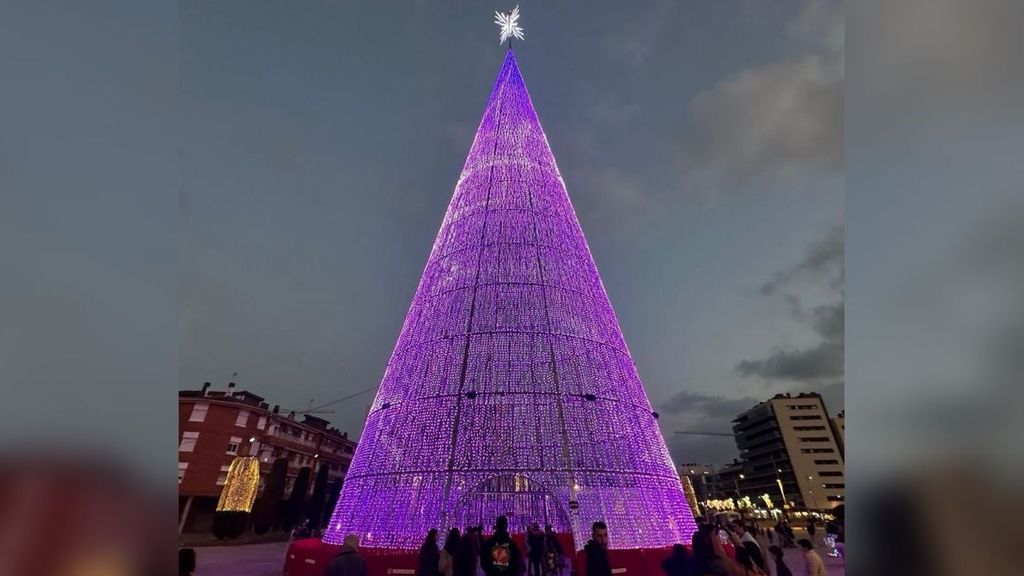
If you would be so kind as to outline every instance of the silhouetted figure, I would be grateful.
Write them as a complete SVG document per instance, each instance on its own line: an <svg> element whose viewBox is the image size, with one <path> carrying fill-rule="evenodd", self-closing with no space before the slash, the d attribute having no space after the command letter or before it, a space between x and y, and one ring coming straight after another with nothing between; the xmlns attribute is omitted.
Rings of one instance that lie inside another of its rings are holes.
<svg viewBox="0 0 1024 576"><path fill-rule="evenodd" d="M541 572L541 563L544 553L544 546L545 536L537 523L532 523L529 528L526 539L528 566L527 574L531 576L540 576Z"/></svg>
<svg viewBox="0 0 1024 576"><path fill-rule="evenodd" d="M420 549L417 576L438 576L439 572L439 562L440 558L437 541L437 529L430 529Z"/></svg>
<svg viewBox="0 0 1024 576"><path fill-rule="evenodd" d="M584 547L586 559L586 576L611 576L611 568L607 553L608 539L608 531L607 526L603 521L599 521L592 524L592 538Z"/></svg>
<svg viewBox="0 0 1024 576"><path fill-rule="evenodd" d="M178 570L179 576L190 576L194 573L196 566L196 556L194 548L179 548L178 565Z"/></svg>
<svg viewBox="0 0 1024 576"><path fill-rule="evenodd" d="M358 553L359 538L354 534L349 534L344 537L342 549L328 564L325 569L324 576L367 576L366 565L364 560Z"/></svg>
<svg viewBox="0 0 1024 576"><path fill-rule="evenodd" d="M783 551L779 546L773 545L769 547L769 552L774 559L775 569L775 576L794 576L786 564L783 557Z"/></svg>
<svg viewBox="0 0 1024 576"><path fill-rule="evenodd" d="M561 572L564 566L563 551L561 544L558 539L550 524L545 526L544 539L544 555L542 561L541 572L542 576L558 576Z"/></svg>
<svg viewBox="0 0 1024 576"><path fill-rule="evenodd" d="M455 559L461 544L461 534L457 528L452 528L447 535L445 542L441 551L437 568L438 572L441 576L453 576L455 565Z"/></svg>
<svg viewBox="0 0 1024 576"><path fill-rule="evenodd" d="M681 544L677 544L673 546L671 555L662 562L661 567L666 576L689 576L693 574L690 555L685 546Z"/></svg>
<svg viewBox="0 0 1024 576"><path fill-rule="evenodd" d="M468 527L465 534L462 539L458 550L455 557L453 576L477 576L478 570L480 563L481 544L480 539L481 530L477 527Z"/></svg>
<svg viewBox="0 0 1024 576"><path fill-rule="evenodd" d="M732 525L734 533L739 537L739 541L742 546L748 549L748 552L751 558L762 571L767 571L767 564L759 544L752 533L748 530L743 520L733 520Z"/></svg>
<svg viewBox="0 0 1024 576"><path fill-rule="evenodd" d="M805 562L806 576L828 576L823 561L814 549L813 545L808 539L800 539L798 542L799 547L803 550Z"/></svg>
<svg viewBox="0 0 1024 576"><path fill-rule="evenodd" d="M754 562L753 556L750 552L751 548L746 545L736 548L736 561L742 568L744 576L765 576L766 572Z"/></svg>
<svg viewBox="0 0 1024 576"><path fill-rule="evenodd" d="M482 547L480 557L481 566L486 576L508 576L512 575L519 576L522 570L522 557L518 548L512 540L508 532L508 518L500 515L495 522L495 532L492 536Z"/></svg>
<svg viewBox="0 0 1024 576"><path fill-rule="evenodd" d="M703 526L693 535L693 560L695 568L694 573L703 576L741 576L745 573L741 565L727 556L722 546L722 542L714 528L709 526ZM738 540L733 533L734 544L738 544Z"/></svg>

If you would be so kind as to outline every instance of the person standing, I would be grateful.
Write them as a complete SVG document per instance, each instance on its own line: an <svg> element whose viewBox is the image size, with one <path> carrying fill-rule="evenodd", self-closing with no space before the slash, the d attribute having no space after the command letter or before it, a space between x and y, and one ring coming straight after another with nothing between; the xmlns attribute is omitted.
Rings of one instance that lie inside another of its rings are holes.
<svg viewBox="0 0 1024 576"><path fill-rule="evenodd" d="M461 540L459 548L455 556L453 576L477 576L480 569L480 531L478 527L468 527L465 534Z"/></svg>
<svg viewBox="0 0 1024 576"><path fill-rule="evenodd" d="M661 567L666 576L690 576L692 572L690 556L685 546L681 544L674 544L671 555L662 562Z"/></svg>
<svg viewBox="0 0 1024 576"><path fill-rule="evenodd" d="M811 520L809 520L806 528L808 535L809 539L813 542L814 537L816 532L816 527L815 522L812 518Z"/></svg>
<svg viewBox="0 0 1024 576"><path fill-rule="evenodd" d="M488 576L519 576L522 571L522 556L517 546L511 539L508 529L508 518L500 515L495 522L495 534L481 547L480 562L484 573Z"/></svg>
<svg viewBox="0 0 1024 576"><path fill-rule="evenodd" d="M607 553L608 541L608 532L607 525L602 521L593 522L592 529L592 539L584 546L586 561L586 576L611 576L611 568Z"/></svg>
<svg viewBox="0 0 1024 576"><path fill-rule="evenodd" d="M452 528L447 535L443 548L440 552L439 561L437 569L440 576L453 576L455 565L455 559L457 555L461 540L461 534L457 528Z"/></svg>
<svg viewBox="0 0 1024 576"><path fill-rule="evenodd" d="M779 546L773 545L769 547L769 552L774 559L775 571L775 576L794 576L786 564L783 557L783 551Z"/></svg>
<svg viewBox="0 0 1024 576"><path fill-rule="evenodd" d="M367 571L365 561L358 553L359 537L354 534L349 534L344 537L342 549L328 564L325 569L324 576L367 576Z"/></svg>
<svg viewBox="0 0 1024 576"><path fill-rule="evenodd" d="M530 576L541 576L541 563L544 553L545 534L541 531L538 523L532 523L528 530L526 541L528 564L528 569L527 574Z"/></svg>
<svg viewBox="0 0 1024 576"><path fill-rule="evenodd" d="M550 524L545 525L544 540L544 553L542 561L541 572L542 576L559 576L564 565L562 546L552 528Z"/></svg>
<svg viewBox="0 0 1024 576"><path fill-rule="evenodd" d="M823 561L814 549L813 545L808 539L800 539L798 542L799 547L803 550L805 562L806 576L828 576Z"/></svg>
<svg viewBox="0 0 1024 576"><path fill-rule="evenodd" d="M739 538L740 545L747 550L752 560L761 570L766 571L768 570L764 555L759 544L754 536L747 528L743 520L738 520L732 521L732 527L733 531Z"/></svg>
<svg viewBox="0 0 1024 576"><path fill-rule="evenodd" d="M754 562L753 555L749 552L753 549L749 545L745 545L736 549L736 561L742 568L744 576L766 576L766 572Z"/></svg>
<svg viewBox="0 0 1024 576"><path fill-rule="evenodd" d="M437 529L430 529L421 547L419 555L419 562L417 574L424 576L437 576L439 567L439 554L437 542Z"/></svg>
<svg viewBox="0 0 1024 576"><path fill-rule="evenodd" d="M703 576L744 576L743 567L737 562L727 556L723 548L722 542L714 528L710 526L703 526L693 535L693 555L694 573ZM738 538L731 532L730 537L733 541L734 546L739 549Z"/></svg>

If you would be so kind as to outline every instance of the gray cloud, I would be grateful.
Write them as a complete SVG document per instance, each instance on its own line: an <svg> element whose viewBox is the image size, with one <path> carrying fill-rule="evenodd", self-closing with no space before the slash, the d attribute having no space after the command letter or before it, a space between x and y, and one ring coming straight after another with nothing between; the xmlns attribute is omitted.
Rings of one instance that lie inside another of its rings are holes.
<svg viewBox="0 0 1024 576"><path fill-rule="evenodd" d="M795 321L808 324L821 339L817 345L805 349L775 348L765 359L743 360L736 365L736 371L743 377L755 376L770 380L817 384L832 382L844 377L844 343L845 321L844 274L844 229L840 225L830 231L826 236L809 247L803 260L794 266L775 273L758 291L768 298L780 293L789 307ZM814 307L809 314L805 311L798 296L789 289L796 279L824 282L839 295L839 301Z"/></svg>
<svg viewBox="0 0 1024 576"><path fill-rule="evenodd" d="M731 398L725 396L704 394L687 390L682 390L675 393L656 407L662 415L662 420L667 446L675 462L693 462L720 465L729 462L738 456L734 438L699 435L677 435L672 433L677 430L704 432L731 432L730 421L742 412L758 404L759 400L752 397Z"/></svg>
<svg viewBox="0 0 1024 576"><path fill-rule="evenodd" d="M842 300L837 303L816 307L813 312L813 327L825 342L836 342L840 343L844 342L845 315L845 308L844 301Z"/></svg>
<svg viewBox="0 0 1024 576"><path fill-rule="evenodd" d="M802 5L784 28L798 56L744 69L695 96L689 104L689 121L682 156L688 174L713 194L720 190L742 188L756 180L762 190L765 185L785 183L810 174L834 174L843 167L844 37L845 20L842 3L832 0L809 0Z"/></svg>
<svg viewBox="0 0 1024 576"><path fill-rule="evenodd" d="M830 342L821 342L818 346L803 350L776 349L767 358L760 360L744 360L737 364L737 370L741 376L759 376L766 379L802 381L841 377L843 373L844 352L842 344Z"/></svg>
<svg viewBox="0 0 1024 576"><path fill-rule="evenodd" d="M756 178L784 179L795 171L816 170L834 172L842 166L842 140L843 84L841 75L817 55L808 55L796 60L779 62L745 70L697 95L690 104L690 144L685 153L692 164L726 182L746 183Z"/></svg>
<svg viewBox="0 0 1024 576"><path fill-rule="evenodd" d="M842 291L844 287L844 230L842 226L836 226L826 237L810 246L803 260L794 267L775 273L770 280L764 283L760 288L760 293L766 296L776 293L779 289L797 278L804 277L814 280L824 275L832 275L830 282L830 287L838 291ZM787 295L788 299L792 300L795 296Z"/></svg>
<svg viewBox="0 0 1024 576"><path fill-rule="evenodd" d="M732 418L741 412L757 404L758 400L752 397L736 398L729 398L722 396L707 395L687 390L682 390L674 394L658 407L662 414L671 416L691 412L699 413L710 419Z"/></svg>

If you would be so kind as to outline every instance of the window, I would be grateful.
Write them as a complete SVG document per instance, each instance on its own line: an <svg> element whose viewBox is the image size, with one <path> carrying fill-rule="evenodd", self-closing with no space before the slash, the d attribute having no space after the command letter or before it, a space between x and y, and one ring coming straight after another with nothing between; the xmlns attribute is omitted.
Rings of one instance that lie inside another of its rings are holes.
<svg viewBox="0 0 1024 576"><path fill-rule="evenodd" d="M825 426L794 426L794 430L799 431L821 431L825 430Z"/></svg>
<svg viewBox="0 0 1024 576"><path fill-rule="evenodd" d="M834 453L834 449L830 448L802 448L800 453Z"/></svg>
<svg viewBox="0 0 1024 576"><path fill-rule="evenodd" d="M820 465L835 465L839 464L839 461L835 459L822 459L820 460L816 459L813 463Z"/></svg>
<svg viewBox="0 0 1024 576"><path fill-rule="evenodd" d="M796 405L786 405L791 410L808 410L817 408L817 404L800 404Z"/></svg>
<svg viewBox="0 0 1024 576"><path fill-rule="evenodd" d="M819 471L817 475L824 477L834 477L843 476L843 471Z"/></svg>
<svg viewBox="0 0 1024 576"><path fill-rule="evenodd" d="M257 427L260 431L264 429L266 425L267 419L265 416L260 416L257 423Z"/></svg>
<svg viewBox="0 0 1024 576"><path fill-rule="evenodd" d="M845 484L843 483L827 483L822 486L826 489L843 489L845 488Z"/></svg>
<svg viewBox="0 0 1024 576"><path fill-rule="evenodd" d="M247 410L240 410L236 419L235 425L239 427L245 427L247 424L249 413Z"/></svg>
<svg viewBox="0 0 1024 576"><path fill-rule="evenodd" d="M199 436L199 432L191 432L187 431L182 433L182 439L179 448L179 452L193 452Z"/></svg>
<svg viewBox="0 0 1024 576"><path fill-rule="evenodd" d="M193 405L193 409L189 421L194 422L204 422L206 418L207 413L209 409L209 403L198 403Z"/></svg>
<svg viewBox="0 0 1024 576"><path fill-rule="evenodd" d="M239 447L242 442L242 438L238 437L231 437L226 453L230 455L237 455L238 453Z"/></svg>
<svg viewBox="0 0 1024 576"><path fill-rule="evenodd" d="M223 486L226 482L227 477L230 467L229 465L221 466L220 471L216 483L219 486Z"/></svg>
<svg viewBox="0 0 1024 576"><path fill-rule="evenodd" d="M819 415L805 415L801 416L791 416L790 419L794 421L801 420L821 420L823 416Z"/></svg>
<svg viewBox="0 0 1024 576"><path fill-rule="evenodd" d="M808 437L804 438L798 438L802 442L828 442L830 439L827 437Z"/></svg>
<svg viewBox="0 0 1024 576"><path fill-rule="evenodd" d="M181 484L182 482L189 464L186 462L179 462L178 475L178 483Z"/></svg>

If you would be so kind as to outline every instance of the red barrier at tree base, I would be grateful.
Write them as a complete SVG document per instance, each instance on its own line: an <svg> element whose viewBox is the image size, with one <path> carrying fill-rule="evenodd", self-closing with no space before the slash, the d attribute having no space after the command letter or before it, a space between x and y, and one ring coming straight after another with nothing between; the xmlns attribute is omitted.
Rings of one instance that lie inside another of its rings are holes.
<svg viewBox="0 0 1024 576"><path fill-rule="evenodd" d="M293 542L287 551L284 566L284 576L322 576L328 562L340 552L341 546L326 544L318 539L304 539ZM609 550L608 555L613 574L642 575L658 576L661 572L661 564L671 553L671 547L662 548ZM417 576L418 560L418 551L360 548L359 552L367 564L368 576ZM581 550L573 556L571 552L572 541L570 535L559 535L560 542L569 553L567 557L572 560L576 574L585 574L585 552ZM520 536L512 535L515 541L525 557L525 546ZM726 553L731 557L735 554L731 546L725 545Z"/></svg>

